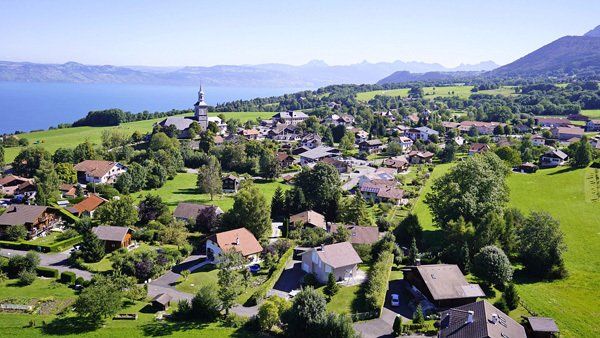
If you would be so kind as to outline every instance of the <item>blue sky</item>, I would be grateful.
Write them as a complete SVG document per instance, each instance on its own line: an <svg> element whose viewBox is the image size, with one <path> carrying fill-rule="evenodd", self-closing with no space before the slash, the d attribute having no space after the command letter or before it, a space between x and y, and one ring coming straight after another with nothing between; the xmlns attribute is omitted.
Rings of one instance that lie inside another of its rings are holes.
<svg viewBox="0 0 600 338"><path fill-rule="evenodd" d="M331 64L349 64L364 61L376 62L393 60L435 62L448 66L491 60L503 65L563 35L580 35L600 24L600 1L569 0L523 1L431 1L416 0L408 1L326 1L271 1L257 0L235 1L60 1L0 0L0 60L60 63L71 61L94 64L173 66L195 65L277 63L300 64L317 58Z"/></svg>

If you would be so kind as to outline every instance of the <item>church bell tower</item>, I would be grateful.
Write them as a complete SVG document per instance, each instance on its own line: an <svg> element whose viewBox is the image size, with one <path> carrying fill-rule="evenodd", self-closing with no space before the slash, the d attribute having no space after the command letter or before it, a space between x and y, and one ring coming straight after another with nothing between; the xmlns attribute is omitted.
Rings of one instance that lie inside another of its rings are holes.
<svg viewBox="0 0 600 338"><path fill-rule="evenodd" d="M208 126L208 106L204 99L204 92L201 84L198 93L198 101L195 103L194 108L195 113L194 116L195 119L203 130L206 130Z"/></svg>

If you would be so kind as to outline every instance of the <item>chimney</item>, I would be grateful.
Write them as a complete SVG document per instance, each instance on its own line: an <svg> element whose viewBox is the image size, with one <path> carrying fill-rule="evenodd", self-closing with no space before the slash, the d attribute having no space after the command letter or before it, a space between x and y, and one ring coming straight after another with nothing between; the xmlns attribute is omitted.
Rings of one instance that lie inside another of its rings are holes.
<svg viewBox="0 0 600 338"><path fill-rule="evenodd" d="M494 313L492 313L491 317L491 321L494 325L495 324L498 322L498 318L499 320L498 314Z"/></svg>
<svg viewBox="0 0 600 338"><path fill-rule="evenodd" d="M240 243L239 234L236 238L236 245L240 245Z"/></svg>
<svg viewBox="0 0 600 338"><path fill-rule="evenodd" d="M324 246L326 245L322 244L321 245L320 250L323 251L324 250Z"/></svg>
<svg viewBox="0 0 600 338"><path fill-rule="evenodd" d="M473 323L473 321L474 311L468 311L468 314L467 319L465 323L465 324L469 324Z"/></svg>

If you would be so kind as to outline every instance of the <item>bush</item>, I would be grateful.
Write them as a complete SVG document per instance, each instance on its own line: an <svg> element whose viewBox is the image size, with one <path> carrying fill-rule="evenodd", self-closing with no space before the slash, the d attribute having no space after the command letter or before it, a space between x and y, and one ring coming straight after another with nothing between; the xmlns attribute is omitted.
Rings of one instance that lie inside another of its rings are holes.
<svg viewBox="0 0 600 338"><path fill-rule="evenodd" d="M214 286L210 285L205 285L200 288L197 293L192 300L191 303L192 318L198 320L212 322L219 316L221 303L218 294L217 290Z"/></svg>
<svg viewBox="0 0 600 338"><path fill-rule="evenodd" d="M77 277L75 281L75 285L82 285L82 287L85 281L83 278L84 277Z"/></svg>
<svg viewBox="0 0 600 338"><path fill-rule="evenodd" d="M68 229L58 235L56 239L58 243L59 242L65 241L67 240L75 237L79 235L77 231L74 229Z"/></svg>
<svg viewBox="0 0 600 338"><path fill-rule="evenodd" d="M60 274L60 282L68 285L72 285L74 284L76 280L76 274L70 271L65 271Z"/></svg>
<svg viewBox="0 0 600 338"><path fill-rule="evenodd" d="M330 299L339 291L340 287L336 282L336 281L335 277L333 273L329 273L327 283L323 291L326 296L328 296L328 299Z"/></svg>
<svg viewBox="0 0 600 338"><path fill-rule="evenodd" d="M389 277L394 257L392 253L388 251L385 251L380 254L378 259L368 271L368 278L365 284L365 300L369 311L380 311L383 306L388 286Z"/></svg>
<svg viewBox="0 0 600 338"><path fill-rule="evenodd" d="M277 281L280 277L288 262L291 258L293 254L293 248L289 247L285 253L281 257L276 267L274 268L269 277L253 294L248 300L246 305L256 305L258 302L266 297L268 291L272 289Z"/></svg>
<svg viewBox="0 0 600 338"><path fill-rule="evenodd" d="M33 272L28 270L24 270L19 273L18 277L20 284L25 285L30 285L34 282L36 278L36 274Z"/></svg>
<svg viewBox="0 0 600 338"><path fill-rule="evenodd" d="M40 277L57 278L59 277L59 271L56 269L49 268L45 267L37 267L36 269L37 275L42 276Z"/></svg>
<svg viewBox="0 0 600 338"><path fill-rule="evenodd" d="M495 246L486 246L481 249L478 254L475 255L473 265L473 273L477 276L496 285L501 285L512 280L512 276L513 272L511 264L508 258L502 250Z"/></svg>
<svg viewBox="0 0 600 338"><path fill-rule="evenodd" d="M500 298L499 300L494 303L494 306L504 313L509 314L510 310L506 302L503 298Z"/></svg>
<svg viewBox="0 0 600 338"><path fill-rule="evenodd" d="M309 274L304 275L301 282L302 286L318 287L320 284L315 275L311 273L307 273Z"/></svg>
<svg viewBox="0 0 600 338"><path fill-rule="evenodd" d="M503 294L503 299L505 303L510 310L513 310L517 308L519 303L520 298L516 289L515 285L511 282L507 287Z"/></svg>
<svg viewBox="0 0 600 338"><path fill-rule="evenodd" d="M20 241L25 239L28 233L27 228L23 225L13 225L15 226L10 226L6 229L5 236L9 241Z"/></svg>

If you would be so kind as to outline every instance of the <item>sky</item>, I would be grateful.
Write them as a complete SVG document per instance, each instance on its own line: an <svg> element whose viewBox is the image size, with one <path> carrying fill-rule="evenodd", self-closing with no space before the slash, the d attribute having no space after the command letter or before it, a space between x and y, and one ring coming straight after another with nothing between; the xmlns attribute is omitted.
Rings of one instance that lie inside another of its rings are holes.
<svg viewBox="0 0 600 338"><path fill-rule="evenodd" d="M572 0L485 1L441 0L384 1L324 0L317 1L245 0L186 1L120 0L86 1L0 0L0 60L46 63L61 63L72 61L88 64L165 66L208 66L220 64L249 64L272 63L301 64L317 59L332 65L351 64L361 62L417 61L441 64L448 67L491 60L499 64L506 64L564 35L581 35L600 24L600 1Z"/></svg>

